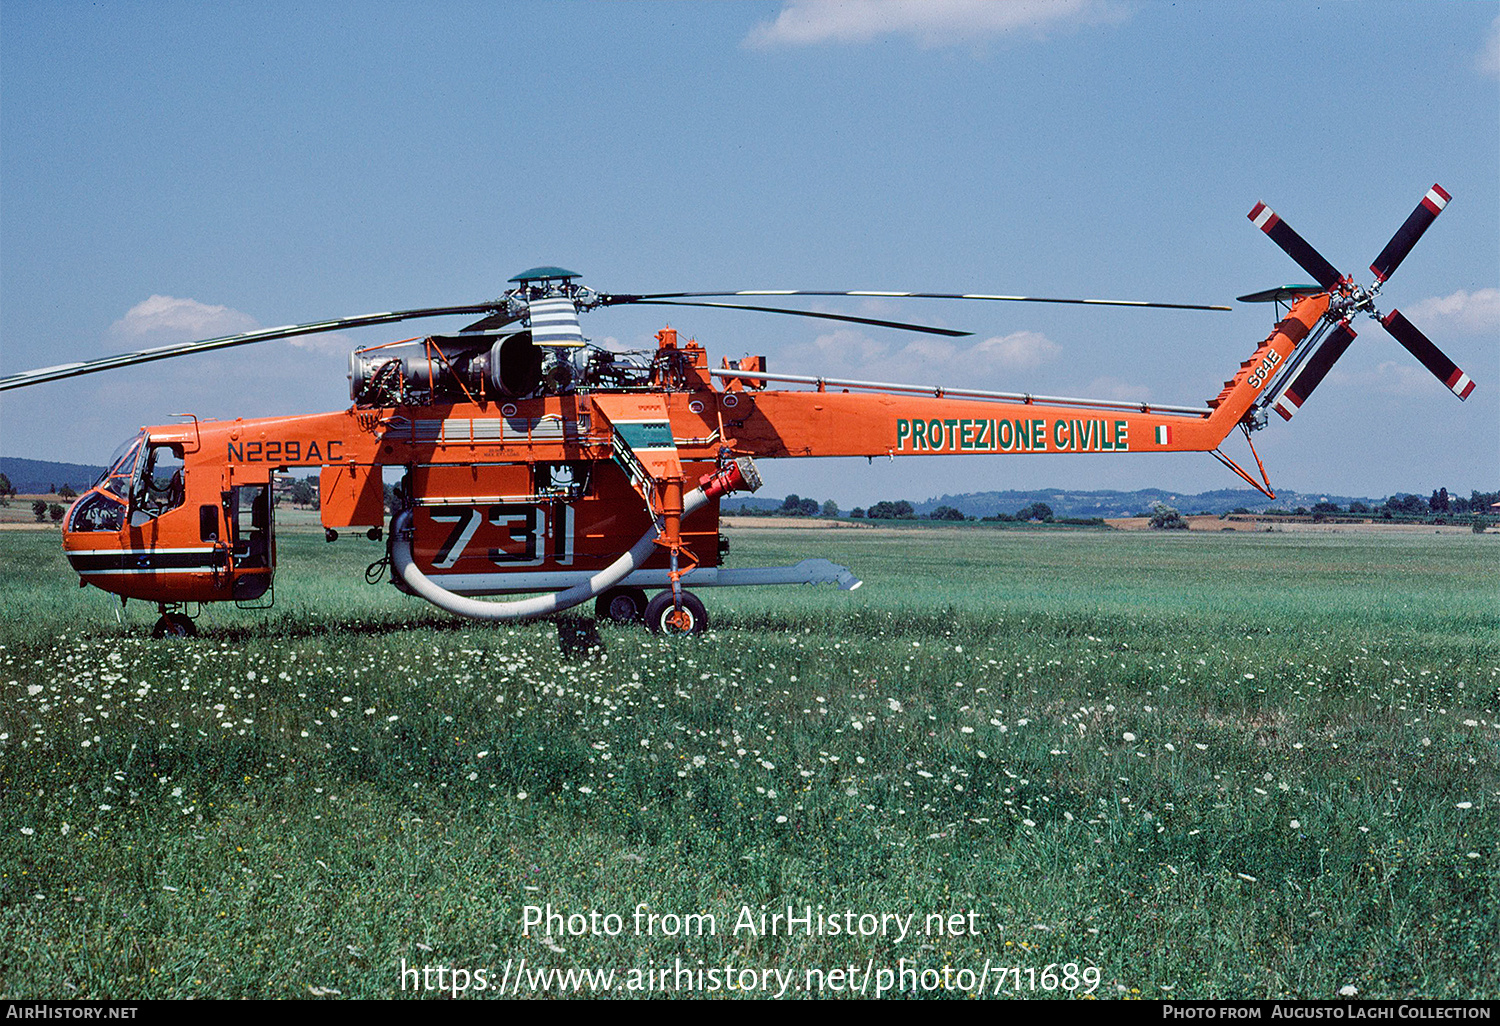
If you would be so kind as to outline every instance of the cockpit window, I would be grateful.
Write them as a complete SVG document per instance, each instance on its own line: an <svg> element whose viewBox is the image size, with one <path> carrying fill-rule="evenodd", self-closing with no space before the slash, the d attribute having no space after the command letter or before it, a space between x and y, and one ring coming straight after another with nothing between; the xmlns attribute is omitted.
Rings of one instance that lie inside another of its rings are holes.
<svg viewBox="0 0 1500 1026"><path fill-rule="evenodd" d="M136 506L156 515L179 506L184 502L184 463L180 447L164 444L157 444L149 447L142 472Z"/></svg>
<svg viewBox="0 0 1500 1026"><path fill-rule="evenodd" d="M120 497L128 497L134 476L137 461L146 438L144 431L122 444L111 458L105 473L95 482L95 486L100 486Z"/></svg>

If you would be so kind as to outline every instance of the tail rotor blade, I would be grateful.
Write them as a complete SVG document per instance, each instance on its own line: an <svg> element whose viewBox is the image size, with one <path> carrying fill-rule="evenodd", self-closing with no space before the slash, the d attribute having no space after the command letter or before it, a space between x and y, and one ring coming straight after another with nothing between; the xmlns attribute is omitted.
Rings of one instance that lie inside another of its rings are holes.
<svg viewBox="0 0 1500 1026"><path fill-rule="evenodd" d="M1380 282L1386 281L1400 264L1423 234L1445 207L1452 197L1440 185L1434 184L1404 223L1396 232L1370 268Z"/></svg>
<svg viewBox="0 0 1500 1026"><path fill-rule="evenodd" d="M1409 351L1432 373L1462 400L1466 400L1475 388L1475 383L1418 329L1397 310L1393 310L1380 321L1388 332Z"/></svg>
<svg viewBox="0 0 1500 1026"><path fill-rule="evenodd" d="M1310 356L1303 367L1272 404L1276 412L1285 420L1290 420L1335 363L1345 352L1357 335L1345 319L1339 323L1333 331Z"/></svg>
<svg viewBox="0 0 1500 1026"><path fill-rule="evenodd" d="M1262 202L1258 202L1248 215L1249 219L1264 232L1325 289L1333 290L1345 277L1335 268L1271 209Z"/></svg>

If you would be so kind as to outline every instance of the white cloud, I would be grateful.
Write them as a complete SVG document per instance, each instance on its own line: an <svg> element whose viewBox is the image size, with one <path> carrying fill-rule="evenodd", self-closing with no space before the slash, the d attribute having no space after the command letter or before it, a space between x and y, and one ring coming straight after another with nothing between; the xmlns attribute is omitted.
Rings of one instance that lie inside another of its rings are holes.
<svg viewBox="0 0 1500 1026"><path fill-rule="evenodd" d="M129 309L124 317L114 322L109 329L110 338L129 344L168 344L229 335L252 330L258 327L256 320L249 315L222 305L207 305L191 299L160 295L154 295Z"/></svg>
<svg viewBox="0 0 1500 1026"><path fill-rule="evenodd" d="M981 367L1006 370L1035 368L1055 357L1062 349L1039 332L1021 331L1008 335L989 338L972 347L971 351Z"/></svg>
<svg viewBox="0 0 1500 1026"><path fill-rule="evenodd" d="M205 304L193 299L161 295L153 295L132 308L109 327L107 340L113 345L146 347L221 337L252 331L262 327L252 315L225 306ZM358 345L348 334L333 332L297 336L287 340L294 347L318 353L347 353Z"/></svg>
<svg viewBox="0 0 1500 1026"><path fill-rule="evenodd" d="M131 378L128 386L110 381L107 401L113 408L126 406L125 395L137 402L149 399L157 421L169 404L184 403L203 416L219 416L231 408L235 415L255 416L268 412L289 412L289 405L301 401L323 408L329 401L318 394L338 395L342 391L343 359L357 344L347 333L329 332L291 338L268 345L190 354L151 364L149 376ZM111 352L126 352L238 334L263 327L253 316L233 308L165 295L153 295L134 306L110 326L104 341Z"/></svg>
<svg viewBox="0 0 1500 1026"><path fill-rule="evenodd" d="M1422 365L1410 359L1384 360L1372 369L1345 369L1339 365L1330 371L1321 388L1329 390L1342 389L1354 393L1370 393L1402 397L1430 398L1443 388Z"/></svg>
<svg viewBox="0 0 1500 1026"><path fill-rule="evenodd" d="M1403 396L1422 396L1435 394L1435 390L1441 387L1424 367L1411 361L1383 361L1375 369L1374 375L1366 380L1368 385L1376 391Z"/></svg>
<svg viewBox="0 0 1500 1026"><path fill-rule="evenodd" d="M796 356L786 360L790 372L859 380L936 386L1020 390L1027 384L1011 379L1010 372L1034 369L1055 358L1063 349L1039 332L1023 331L974 343L958 343L942 337L922 336L899 344L871 338L855 329L841 329L816 337L811 348L799 350Z"/></svg>
<svg viewBox="0 0 1500 1026"><path fill-rule="evenodd" d="M1478 70L1489 77L1500 78L1500 15L1491 23L1489 31L1476 62Z"/></svg>
<svg viewBox="0 0 1500 1026"><path fill-rule="evenodd" d="M1119 5L1106 0L788 0L774 20L758 24L745 39L746 46L759 47L812 45L824 43L865 43L885 35L909 36L924 48L973 43L1023 32L1041 38L1051 29L1069 29L1080 25L1120 22L1128 15Z"/></svg>
<svg viewBox="0 0 1500 1026"><path fill-rule="evenodd" d="M1500 333L1500 288L1485 288L1471 292L1459 290L1447 296L1427 298L1409 309L1406 316L1425 331L1431 328L1452 330L1469 334Z"/></svg>
<svg viewBox="0 0 1500 1026"><path fill-rule="evenodd" d="M287 340L293 347L321 353L348 353L360 346L351 336L336 332L296 336Z"/></svg>
<svg viewBox="0 0 1500 1026"><path fill-rule="evenodd" d="M632 340L622 339L614 335L606 335L601 337L589 336L589 342L609 352L620 355L646 353L648 360L650 353L656 349L657 343L655 339L644 335L638 336Z"/></svg>
<svg viewBox="0 0 1500 1026"><path fill-rule="evenodd" d="M1081 397L1134 402L1149 402L1152 397L1152 389L1148 386L1127 382L1108 376L1096 378L1085 387Z"/></svg>

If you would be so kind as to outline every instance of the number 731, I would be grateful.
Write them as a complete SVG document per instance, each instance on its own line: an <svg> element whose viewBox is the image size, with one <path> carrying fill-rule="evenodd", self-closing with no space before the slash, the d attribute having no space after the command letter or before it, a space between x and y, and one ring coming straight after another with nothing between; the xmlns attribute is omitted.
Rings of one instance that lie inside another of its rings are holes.
<svg viewBox="0 0 1500 1026"><path fill-rule="evenodd" d="M466 555L473 559L478 553L469 551L477 545L485 550L485 558L498 566L507 567L540 565L550 559L559 565L570 565L573 559L574 510L566 503L548 505L498 504L485 507L463 506L440 506L430 515L433 523L452 524L453 528L433 558L434 569L451 569Z"/></svg>

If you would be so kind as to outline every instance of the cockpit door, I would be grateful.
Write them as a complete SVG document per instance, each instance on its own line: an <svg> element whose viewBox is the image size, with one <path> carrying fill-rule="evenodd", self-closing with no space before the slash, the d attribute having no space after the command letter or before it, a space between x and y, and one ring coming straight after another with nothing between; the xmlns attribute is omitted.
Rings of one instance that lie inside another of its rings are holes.
<svg viewBox="0 0 1500 1026"><path fill-rule="evenodd" d="M234 598L238 600L254 599L263 595L270 586L274 559L273 540L273 520L270 502L272 485L268 482L259 484L238 484L223 493L225 520L229 528Z"/></svg>

